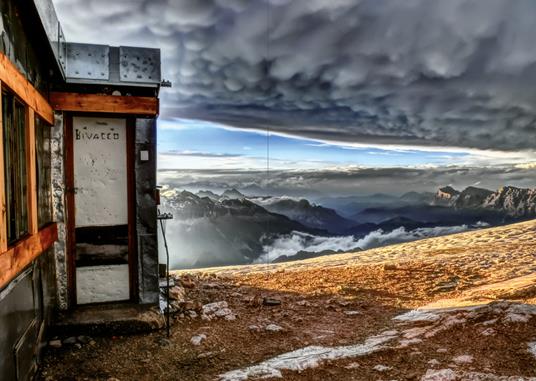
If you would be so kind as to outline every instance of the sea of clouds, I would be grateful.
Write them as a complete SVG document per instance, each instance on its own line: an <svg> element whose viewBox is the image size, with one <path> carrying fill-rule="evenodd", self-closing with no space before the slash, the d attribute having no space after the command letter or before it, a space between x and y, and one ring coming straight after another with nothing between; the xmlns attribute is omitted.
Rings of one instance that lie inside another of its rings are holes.
<svg viewBox="0 0 536 381"><path fill-rule="evenodd" d="M362 238L357 238L353 236L345 236L329 237L317 236L306 233L295 231L290 234L278 237L269 245L265 245L263 249L265 253L255 262L260 263L271 262L284 255L289 256L296 255L299 251L316 252L321 252L325 250L344 251L350 251L358 249L363 250L392 244L412 241L427 238L463 232L468 230L490 226L486 223L480 222L473 225L445 226L440 226L429 228L419 228L412 230L407 230L402 226L390 232L385 232L379 229L368 234Z"/></svg>

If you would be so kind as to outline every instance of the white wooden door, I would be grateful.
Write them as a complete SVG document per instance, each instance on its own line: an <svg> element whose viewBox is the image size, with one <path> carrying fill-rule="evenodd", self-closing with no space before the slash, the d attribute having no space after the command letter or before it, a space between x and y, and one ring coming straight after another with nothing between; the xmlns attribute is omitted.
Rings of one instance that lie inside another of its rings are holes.
<svg viewBox="0 0 536 381"><path fill-rule="evenodd" d="M126 120L115 118L85 117L73 117L73 152L75 223L75 245L76 283L77 303L81 304L128 300L129 294L128 233L128 201Z"/></svg>

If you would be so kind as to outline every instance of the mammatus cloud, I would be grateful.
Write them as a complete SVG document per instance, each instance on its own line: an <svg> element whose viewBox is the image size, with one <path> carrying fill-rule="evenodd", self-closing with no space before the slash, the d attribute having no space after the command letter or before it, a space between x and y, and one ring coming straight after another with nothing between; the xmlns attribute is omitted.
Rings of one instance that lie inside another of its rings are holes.
<svg viewBox="0 0 536 381"><path fill-rule="evenodd" d="M265 195L282 195L304 197L369 194L377 192L400 194L410 191L435 191L440 187L450 184L459 190L471 185L494 190L504 185L511 185L521 187L536 187L536 180L533 167L513 166L465 167L454 166L438 167L413 167L371 168L352 167L302 170L275 170L267 173L261 170L213 169L179 170L168 169L159 171L160 182L181 189L189 189L195 191L202 189L212 189L217 191L234 188L250 194Z"/></svg>
<svg viewBox="0 0 536 381"><path fill-rule="evenodd" d="M536 2L529 0L308 0L98 0L55 0L68 39L99 43L103 34L111 44L158 46L163 50L165 76L173 81L174 89L162 91L163 118L177 117L209 120L237 127L259 129L270 128L279 132L319 139L358 143L400 144L463 147L503 150L534 150L536 138L536 51L534 47Z"/></svg>

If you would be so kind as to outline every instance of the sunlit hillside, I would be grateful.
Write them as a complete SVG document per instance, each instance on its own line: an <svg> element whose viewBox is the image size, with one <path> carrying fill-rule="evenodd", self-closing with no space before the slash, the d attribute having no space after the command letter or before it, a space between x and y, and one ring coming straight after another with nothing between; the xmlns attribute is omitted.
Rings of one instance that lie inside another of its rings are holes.
<svg viewBox="0 0 536 381"><path fill-rule="evenodd" d="M493 380L535 380L536 373L536 220L526 222L401 244L360 252L322 257L289 263L227 267L175 273L176 286L172 288L174 315L171 339L163 342L161 334L120 338L112 343L109 339L99 339L94 347L54 356L45 367L48 375L57 376L104 374L122 379L224 380L229 381L264 379L307 380ZM64 362L66 355L77 361Z"/></svg>

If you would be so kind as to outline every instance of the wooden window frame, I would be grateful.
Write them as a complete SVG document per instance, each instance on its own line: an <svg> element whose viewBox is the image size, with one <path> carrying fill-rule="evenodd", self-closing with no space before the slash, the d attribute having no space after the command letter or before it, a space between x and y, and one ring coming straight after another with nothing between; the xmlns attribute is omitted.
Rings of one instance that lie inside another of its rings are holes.
<svg viewBox="0 0 536 381"><path fill-rule="evenodd" d="M49 224L40 229L38 224L37 201L35 122L36 114L49 125L54 125L54 111L48 102L4 54L0 52L0 95L4 89L8 91L21 102L25 109L26 159L27 185L27 204L28 234L9 245L7 239L5 177L3 116L0 111L0 173L0 290L13 279L36 258L45 251L49 249L57 239L57 227L55 223Z"/></svg>
<svg viewBox="0 0 536 381"><path fill-rule="evenodd" d="M9 97L8 99L12 104L12 108L13 128L17 128L16 133L19 134L18 125L21 121L17 117L17 107L23 108L22 126L24 133L24 174L26 178L25 193L22 197L26 199L22 216L15 216L16 220L15 229L18 230L20 221L18 217L26 219L24 232L15 233L16 237L10 241L7 232L7 224L12 222L7 221L7 198L5 184L6 175L5 150L7 149L4 144L2 153L4 161L3 165L4 173L1 184L4 190L3 201L6 216L4 229L8 248L14 246L20 241L37 232L32 230L32 219L31 215L32 201L32 189L31 185L32 177L30 172L32 164L30 155L32 147L31 134L33 130L33 126L29 122L29 116L31 110L18 96L9 89L0 88L0 92L2 104L2 115L3 113L3 105L4 97ZM1 139L5 144L5 133L3 123L2 124L2 134ZM18 200L20 194L16 192L12 196L14 200ZM17 166L20 164L14 161L11 166Z"/></svg>
<svg viewBox="0 0 536 381"><path fill-rule="evenodd" d="M49 154L52 155L51 147L52 143L52 132L51 134L52 125L49 124L42 118L38 115L34 113L34 119L33 117L34 125L33 129L35 136L35 141L33 145L35 150L34 156L35 160L35 189L36 198L35 202L37 213L37 225L38 229L42 229L49 224L54 222L53 210L52 191L52 180L50 177L48 182L50 194L50 199L48 200L50 209L50 217L48 221L41 221L39 213L40 204L39 197L40 192L39 175L39 159L38 155L39 151L38 146L39 143L38 138L39 133L38 129L45 129L49 130L48 140L49 150ZM50 161L50 167L52 164Z"/></svg>

